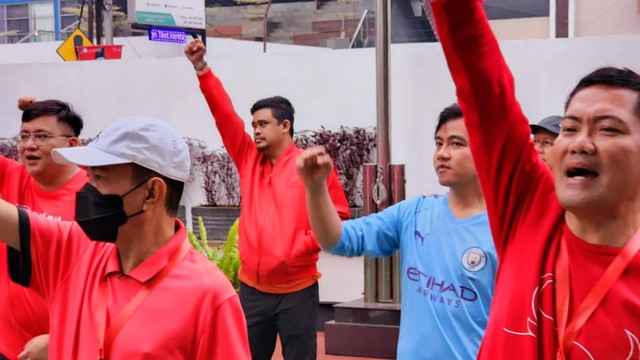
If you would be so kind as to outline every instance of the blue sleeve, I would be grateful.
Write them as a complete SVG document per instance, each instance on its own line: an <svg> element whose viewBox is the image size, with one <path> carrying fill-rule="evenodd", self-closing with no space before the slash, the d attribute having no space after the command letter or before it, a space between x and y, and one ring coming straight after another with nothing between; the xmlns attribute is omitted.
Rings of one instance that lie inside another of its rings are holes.
<svg viewBox="0 0 640 360"><path fill-rule="evenodd" d="M399 249L404 222L403 219L411 218L411 202L403 201L377 213L355 219L342 222L342 236L336 246L330 249L325 249L330 253L338 255L351 257L363 255L374 257L382 257L390 255Z"/></svg>

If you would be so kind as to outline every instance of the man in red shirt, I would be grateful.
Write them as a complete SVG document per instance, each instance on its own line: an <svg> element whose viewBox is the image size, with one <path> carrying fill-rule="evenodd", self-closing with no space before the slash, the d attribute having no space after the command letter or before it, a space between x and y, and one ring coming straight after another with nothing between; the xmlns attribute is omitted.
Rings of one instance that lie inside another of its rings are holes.
<svg viewBox="0 0 640 360"><path fill-rule="evenodd" d="M23 110L22 121L17 139L18 151L22 163L0 156L0 196L6 201L54 219L69 220L73 219L75 193L86 183L87 177L86 172L73 164L56 164L51 157L51 149L76 146L83 124L81 117L66 103L58 100L48 100L37 102L33 99L21 98L19 106ZM47 355L49 324L49 316L47 304L37 293L13 282L10 278L19 283L28 286L31 281L27 271L22 278L18 276L21 260L20 253L1 244L0 249L0 317L0 359L44 359Z"/></svg>
<svg viewBox="0 0 640 360"><path fill-rule="evenodd" d="M238 276L241 282L240 297L248 325L250 346L253 359L271 359L275 347L276 335L280 334L284 358L298 360L315 359L317 351L316 329L317 309L319 300L317 279L321 276L316 267L320 247L311 229L308 217L304 186L296 171L296 160L301 151L293 142L294 109L287 99L278 96L257 101L251 109L254 141L244 129L244 123L234 110L232 104L219 79L214 76L204 59L205 48L200 40L194 40L185 48L185 53L196 69L201 88L214 118L224 144L239 172L242 198L239 234L239 249L241 264ZM335 171L326 179L331 197L341 218L348 219L349 209L344 192Z"/></svg>
<svg viewBox="0 0 640 360"><path fill-rule="evenodd" d="M29 255L33 277L29 286L44 297L50 308L51 337L49 355L53 359L250 359L246 325L237 294L219 269L189 245L184 225L175 217L184 186L189 176L189 156L188 147L177 131L159 120L142 117L128 117L113 122L87 146L53 150L53 159L60 163L74 163L87 167L89 180L76 195L75 222L55 221L0 200L0 239L11 247Z"/></svg>
<svg viewBox="0 0 640 360"><path fill-rule="evenodd" d="M640 357L640 255L640 238L637 233L640 220L640 75L628 69L604 68L595 71L583 78L569 96L558 137L549 156L550 172L535 150L529 125L515 97L514 81L491 31L480 0L431 0L438 32L457 91L459 102L465 114L472 152L485 198L500 264L488 327L479 355L479 359L630 359Z"/></svg>

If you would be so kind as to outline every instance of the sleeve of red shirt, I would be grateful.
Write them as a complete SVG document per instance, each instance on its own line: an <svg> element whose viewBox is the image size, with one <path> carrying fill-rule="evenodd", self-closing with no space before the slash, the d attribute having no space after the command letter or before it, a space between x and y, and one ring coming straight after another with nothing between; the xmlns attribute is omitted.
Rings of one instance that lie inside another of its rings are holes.
<svg viewBox="0 0 640 360"><path fill-rule="evenodd" d="M536 195L536 188L543 182L552 183L551 173L540 159L531 141L529 123L516 100L513 77L502 55L497 41L491 30L480 0L432 0L431 4L438 33L451 74L456 86L458 101L462 109L470 140L470 145L478 175L486 202L494 239L499 255L509 245L506 240L510 237L523 213L532 210L530 206Z"/></svg>
<svg viewBox="0 0 640 360"><path fill-rule="evenodd" d="M247 327L244 314L238 296L234 295L223 302L212 315L211 324L198 340L196 360L222 360L233 359L242 360L251 358L248 340Z"/></svg>
<svg viewBox="0 0 640 360"><path fill-rule="evenodd" d="M75 222L49 220L45 216L29 213L31 236L30 242L31 248L33 278L30 287L46 299L50 299L55 292L58 286L69 274L76 261L89 242Z"/></svg>
<svg viewBox="0 0 640 360"><path fill-rule="evenodd" d="M216 126L221 136L224 145L239 171L242 166L242 159L246 158L248 153L255 149L251 136L245 131L244 122L235 111L232 103L220 80L219 80L210 69L204 73L197 75L200 82L200 88L206 100L215 121Z"/></svg>
<svg viewBox="0 0 640 360"><path fill-rule="evenodd" d="M22 190L29 175L27 171L22 164L14 160L1 155L0 156L0 197L4 191L14 191L18 192ZM19 196L19 194L11 194L15 197ZM4 196L7 198L8 194Z"/></svg>
<svg viewBox="0 0 640 360"><path fill-rule="evenodd" d="M331 198L334 205L339 216L343 220L348 220L350 217L350 208L343 188L340 182L338 177L337 172L334 167L327 180L327 185L329 192Z"/></svg>

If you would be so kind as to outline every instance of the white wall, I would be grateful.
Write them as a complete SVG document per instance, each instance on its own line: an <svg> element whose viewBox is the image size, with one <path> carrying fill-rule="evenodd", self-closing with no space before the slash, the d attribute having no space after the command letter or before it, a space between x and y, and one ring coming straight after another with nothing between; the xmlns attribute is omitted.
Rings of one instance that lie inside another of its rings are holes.
<svg viewBox="0 0 640 360"><path fill-rule="evenodd" d="M169 122L187 136L205 140L213 148L221 145L191 66L186 59L162 54L160 58L125 56L119 61L34 63L47 56L30 54L22 61L16 54L18 47L0 45L0 138L18 133L20 112L16 107L16 98L29 94L39 99L58 98L71 102L87 121L84 136L92 136L116 117L137 114L151 115ZM303 52L275 51L264 54L253 43L228 41L233 50L225 50L224 43L210 40L211 47L208 60L225 85L239 113L248 123L250 106L259 98L279 94L290 98L297 110L295 129L336 128L340 126L375 126L375 49L328 51L300 48ZM392 162L406 164L407 195L411 197L423 193L442 193L445 189L439 186L431 165L435 120L440 110L454 101L454 90L439 44L404 44L391 47ZM516 78L517 94L525 113L535 122L550 114L561 114L566 96L581 77L598 66L608 65L625 66L640 72L640 36L618 36L614 37L516 41L503 42L501 46ZM359 297L363 287L361 259L335 259L323 253L320 265L324 275L321 281L321 301L345 301ZM202 203L202 196L198 186L190 186L186 204ZM153 54L154 43L150 49L141 44L136 45L139 54ZM181 50L170 44L164 51L180 56Z"/></svg>

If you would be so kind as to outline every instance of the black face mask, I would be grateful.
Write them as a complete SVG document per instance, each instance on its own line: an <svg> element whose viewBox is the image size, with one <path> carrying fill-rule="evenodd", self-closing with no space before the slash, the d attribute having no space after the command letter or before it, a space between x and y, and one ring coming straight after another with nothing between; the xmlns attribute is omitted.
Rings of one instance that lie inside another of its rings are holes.
<svg viewBox="0 0 640 360"><path fill-rule="evenodd" d="M113 243L116 241L118 233L119 227L123 225L131 218L145 212L141 210L129 216L124 212L123 205L123 198L134 190L146 183L149 179L148 178L134 187L122 196L113 194L105 195L101 194L94 186L88 183L77 193L76 198L75 220L88 237L92 240Z"/></svg>

